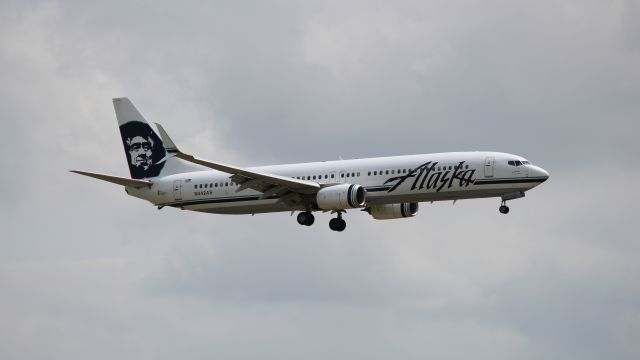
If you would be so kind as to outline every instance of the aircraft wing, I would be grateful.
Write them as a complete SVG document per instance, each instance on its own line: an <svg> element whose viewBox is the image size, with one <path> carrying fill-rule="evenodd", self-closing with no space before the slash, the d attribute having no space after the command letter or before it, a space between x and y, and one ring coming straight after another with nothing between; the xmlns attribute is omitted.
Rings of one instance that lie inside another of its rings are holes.
<svg viewBox="0 0 640 360"><path fill-rule="evenodd" d="M216 170L232 174L232 180L240 184L240 186L237 191L241 191L247 188L250 188L263 193L265 197L269 195L282 195L288 192L292 192L300 194L314 194L321 188L319 184L315 182L300 180L283 176L251 170L226 164L200 159L188 154L181 152L170 138L161 125L156 123L163 142L168 153L173 154L178 158Z"/></svg>

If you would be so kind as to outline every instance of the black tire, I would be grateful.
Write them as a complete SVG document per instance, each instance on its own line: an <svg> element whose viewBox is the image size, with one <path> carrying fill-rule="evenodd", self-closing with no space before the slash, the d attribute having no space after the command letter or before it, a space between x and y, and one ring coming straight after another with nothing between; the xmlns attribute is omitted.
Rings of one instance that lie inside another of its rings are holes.
<svg viewBox="0 0 640 360"><path fill-rule="evenodd" d="M309 226L310 226L314 223L315 219L314 215L310 212L308 213L307 214L307 219L304 225Z"/></svg>
<svg viewBox="0 0 640 360"><path fill-rule="evenodd" d="M304 225L306 222L306 214L303 212L299 212L297 216L297 221L300 225Z"/></svg>
<svg viewBox="0 0 640 360"><path fill-rule="evenodd" d="M309 226L313 224L314 220L314 216L309 212L300 212L297 216L297 220L300 225L302 225Z"/></svg>
<svg viewBox="0 0 640 360"><path fill-rule="evenodd" d="M346 228L346 221L338 218L336 224L336 231L341 232L345 230Z"/></svg>
<svg viewBox="0 0 640 360"><path fill-rule="evenodd" d="M509 211L509 207L505 205L501 205L499 209L500 213L505 214L507 214Z"/></svg>
<svg viewBox="0 0 640 360"><path fill-rule="evenodd" d="M337 231L337 223L338 219L336 218L332 218L329 222L329 228L334 231Z"/></svg>

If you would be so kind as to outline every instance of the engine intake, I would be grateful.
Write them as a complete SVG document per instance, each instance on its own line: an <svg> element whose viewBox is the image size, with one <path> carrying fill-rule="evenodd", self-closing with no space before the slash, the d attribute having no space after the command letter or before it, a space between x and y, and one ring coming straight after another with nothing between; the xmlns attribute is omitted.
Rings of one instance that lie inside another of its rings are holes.
<svg viewBox="0 0 640 360"><path fill-rule="evenodd" d="M406 203L388 204L372 206L368 209L373 218L377 220L396 219L401 218L412 217L416 215L419 209L418 203L414 202Z"/></svg>
<svg viewBox="0 0 640 360"><path fill-rule="evenodd" d="M365 205L366 191L362 186L354 184L341 184L323 188L318 191L316 199L319 208L323 210L340 210L361 207Z"/></svg>

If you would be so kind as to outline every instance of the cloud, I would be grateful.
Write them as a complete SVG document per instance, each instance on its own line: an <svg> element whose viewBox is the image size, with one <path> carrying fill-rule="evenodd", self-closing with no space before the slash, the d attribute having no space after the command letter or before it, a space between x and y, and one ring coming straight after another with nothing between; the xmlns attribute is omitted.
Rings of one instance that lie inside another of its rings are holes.
<svg viewBox="0 0 640 360"><path fill-rule="evenodd" d="M1 358L211 358L342 358L469 358L603 358L635 359L640 352L635 340L640 332L637 244L633 226L638 209L638 191L634 189L638 99L637 5L633 1L549 3L402 1L392 3L348 2L218 2L176 5L168 2L10 2L0 15L0 97L3 206L0 245L0 316L4 322L0 345ZM181 147L202 157L245 165L454 150L493 149L522 154L552 172L551 180L511 204L509 216L498 215L496 199L423 204L417 218L376 222L363 212L348 212L348 231L337 235L325 226L330 216L320 214L313 228L300 227L288 214L217 216L154 208L114 187L66 173L71 167L122 175L127 171L109 98L129 95L149 120L163 123Z"/></svg>

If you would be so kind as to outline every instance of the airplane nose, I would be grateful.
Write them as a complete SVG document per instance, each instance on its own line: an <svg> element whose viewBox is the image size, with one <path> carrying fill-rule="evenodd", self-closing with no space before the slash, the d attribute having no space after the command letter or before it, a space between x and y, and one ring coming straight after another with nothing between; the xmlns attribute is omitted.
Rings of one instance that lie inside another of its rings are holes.
<svg viewBox="0 0 640 360"><path fill-rule="evenodd" d="M548 172L545 170L541 168L536 166L535 169L535 176L545 179L542 181L546 181L549 177L550 176Z"/></svg>

